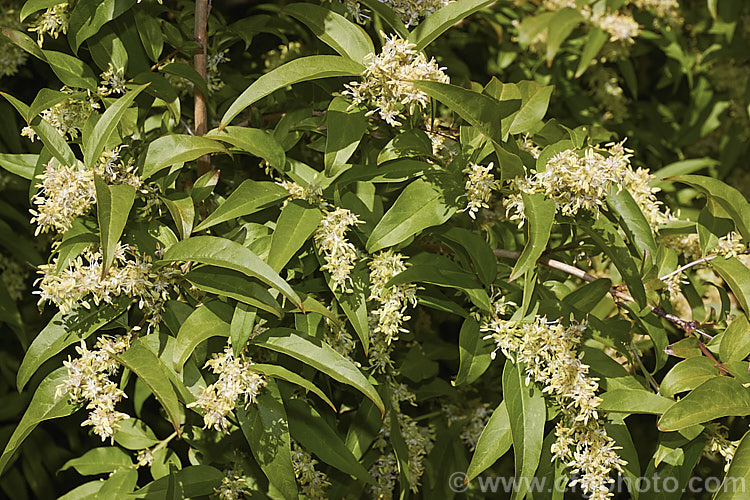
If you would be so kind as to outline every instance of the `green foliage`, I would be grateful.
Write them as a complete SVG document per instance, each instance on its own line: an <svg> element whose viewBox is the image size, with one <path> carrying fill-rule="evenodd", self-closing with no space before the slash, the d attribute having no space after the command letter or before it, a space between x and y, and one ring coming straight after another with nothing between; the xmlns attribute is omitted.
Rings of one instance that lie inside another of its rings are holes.
<svg viewBox="0 0 750 500"><path fill-rule="evenodd" d="M622 475L633 499L670 498L669 493L634 489L640 476L684 489L693 477L749 481L750 231L747 162L750 133L750 9L745 1L629 0L282 1L274 3L134 0L3 0L0 72L5 121L0 126L0 327L4 332L0 362L0 488L10 498L409 498L485 498L487 478L513 479L517 488L494 493L514 498L562 498L562 491L540 496L530 479L556 480L596 499L608 498L608 482ZM713 498L744 498L741 493L724 487Z"/></svg>

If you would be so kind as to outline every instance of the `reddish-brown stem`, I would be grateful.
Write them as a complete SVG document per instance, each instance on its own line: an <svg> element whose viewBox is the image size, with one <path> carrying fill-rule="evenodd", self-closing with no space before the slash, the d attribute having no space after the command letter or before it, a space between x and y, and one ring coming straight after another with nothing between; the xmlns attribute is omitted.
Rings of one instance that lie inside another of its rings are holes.
<svg viewBox="0 0 750 500"><path fill-rule="evenodd" d="M195 29L194 33L195 39L199 46L194 55L194 65L195 69L205 81L207 73L207 28L209 9L209 0L196 0L195 7ZM198 136L204 135L207 131L208 118L207 113L206 97L196 85L195 90L194 113L195 128L194 133ZM198 159L198 176L202 175L211 169L210 156L205 154Z"/></svg>

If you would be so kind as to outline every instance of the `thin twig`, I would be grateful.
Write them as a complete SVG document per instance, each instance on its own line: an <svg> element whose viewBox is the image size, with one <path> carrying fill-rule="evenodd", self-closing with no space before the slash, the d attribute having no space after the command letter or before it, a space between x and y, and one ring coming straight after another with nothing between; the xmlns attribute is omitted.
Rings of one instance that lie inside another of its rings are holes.
<svg viewBox="0 0 750 500"><path fill-rule="evenodd" d="M195 19L194 34L195 40L199 45L194 54L194 65L195 69L205 81L207 73L207 26L209 11L209 0L196 0L195 7ZM196 85L195 87L194 115L195 127L195 135L200 136L204 135L207 131L207 126L208 122L207 111L206 97ZM203 155L198 160L198 176L202 175L211 169L210 159L209 155Z"/></svg>
<svg viewBox="0 0 750 500"><path fill-rule="evenodd" d="M691 262L659 278L659 279L663 281L674 275L677 275L685 270L697 265L708 262L716 258L719 255L714 255L712 256L708 256Z"/></svg>
<svg viewBox="0 0 750 500"><path fill-rule="evenodd" d="M649 307L652 312L680 327L682 330L691 335L697 333L710 340L714 337L698 328L698 323L694 321L686 321L656 306L649 304ZM597 278L583 270L568 264L543 256L537 261L541 264L549 268L558 270L588 282L594 282ZM616 301L631 302L636 302L630 295L613 286L610 290L610 292ZM513 259L516 260L521 256L520 252L501 249L492 250L496 257ZM715 362L720 371L724 374L727 372L720 366L720 364L706 348L703 353ZM699 339L699 344L705 347Z"/></svg>

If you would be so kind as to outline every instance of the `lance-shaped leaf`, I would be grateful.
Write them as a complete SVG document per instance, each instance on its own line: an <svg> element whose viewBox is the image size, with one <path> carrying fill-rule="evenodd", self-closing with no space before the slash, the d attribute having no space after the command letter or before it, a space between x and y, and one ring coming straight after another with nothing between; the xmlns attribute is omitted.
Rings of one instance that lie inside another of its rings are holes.
<svg viewBox="0 0 750 500"><path fill-rule="evenodd" d="M359 76L364 69L363 65L347 57L328 55L314 55L295 59L263 75L248 87L230 106L221 119L220 130L225 127L244 109L275 91L297 83L324 78L343 76Z"/></svg>
<svg viewBox="0 0 750 500"><path fill-rule="evenodd" d="M103 326L122 314L130 299L126 297L121 297L112 305L103 303L96 307L89 309L80 306L65 315L57 313L37 336L28 348L17 374L17 386L20 392L36 371L43 363L69 346L87 338Z"/></svg>
<svg viewBox="0 0 750 500"><path fill-rule="evenodd" d="M135 188L127 184L108 185L100 176L94 175L97 203L97 214L100 231L100 240L103 258L102 269L102 277L104 277L114 260L116 248L122 234L135 198Z"/></svg>
<svg viewBox="0 0 750 500"><path fill-rule="evenodd" d="M282 210L273 233L267 262L276 272L280 272L314 232L322 219L322 214L320 210L300 200L291 200Z"/></svg>
<svg viewBox="0 0 750 500"><path fill-rule="evenodd" d="M607 195L607 202L609 206L619 217L622 222L622 226L631 242L638 250L642 256L646 249L653 258L657 253L657 248L652 230L642 211L629 192L625 189L618 189L613 187Z"/></svg>
<svg viewBox="0 0 750 500"><path fill-rule="evenodd" d="M311 382L300 375L285 368L277 365L253 363L252 370L258 373L274 378L281 379L299 386L317 395L335 411L337 411L335 406L325 393Z"/></svg>
<svg viewBox="0 0 750 500"><path fill-rule="evenodd" d="M469 481L473 479L490 467L512 447L512 435L510 427L510 421L507 409L504 400L496 408L488 421L477 442L475 450L467 470L466 474Z"/></svg>
<svg viewBox="0 0 750 500"><path fill-rule="evenodd" d="M503 372L502 383L503 396L507 407L513 444L515 463L515 475L516 483L522 487L514 493L513 498L521 499L525 497L528 486L528 481L533 477L538 466L541 454L546 414L545 402L540 390L532 383L526 386L526 375L521 365L506 361Z"/></svg>
<svg viewBox="0 0 750 500"><path fill-rule="evenodd" d="M173 352L173 362L175 371L181 371L185 363L198 345L206 339L216 336L230 336L230 324L222 318L231 310L229 306L217 300L213 300L195 309L185 320L180 327L176 337Z"/></svg>
<svg viewBox="0 0 750 500"><path fill-rule="evenodd" d="M324 162L326 174L330 174L332 170L345 164L355 152L368 127L369 121L363 110L354 109L349 110L349 101L341 97L336 97L331 101L326 114L326 123L327 129Z"/></svg>
<svg viewBox="0 0 750 500"><path fill-rule="evenodd" d="M68 376L68 368L62 367L49 374L40 384L20 421L10 437L0 458L0 475L4 471L9 462L27 436L41 423L46 420L68 416L76 410L79 405L71 403L70 398L66 394L56 398L57 387L63 384Z"/></svg>
<svg viewBox="0 0 750 500"><path fill-rule="evenodd" d="M292 436L306 448L312 451L322 461L346 473L370 483L373 483L372 477L346 446L344 442L334 429L325 421L317 411L300 399L287 399L285 403L289 417L289 423Z"/></svg>
<svg viewBox="0 0 750 500"><path fill-rule="evenodd" d="M615 389L601 394L602 401L599 407L605 411L615 413L638 414L654 414L659 415L664 413L674 402L672 399L661 396L648 391L637 389Z"/></svg>
<svg viewBox="0 0 750 500"><path fill-rule="evenodd" d="M416 88L425 92L431 97L444 104L466 121L477 128L487 137L496 142L501 143L511 127L511 121L501 122L505 118L517 111L521 105L521 99L513 99L501 102L487 95L478 92L453 85L430 81L415 81L411 84Z"/></svg>
<svg viewBox="0 0 750 500"><path fill-rule="evenodd" d="M121 15L130 9L135 4L135 0L80 0L76 2L70 17L67 35L74 52L78 52L79 48L84 41L97 34L103 25Z"/></svg>
<svg viewBox="0 0 750 500"><path fill-rule="evenodd" d="M522 193L524 205L524 214L528 222L528 228L527 241L522 253L513 269L509 280L514 280L536 266L537 261L546 248L554 220L556 207L554 201L546 198L543 194L530 194Z"/></svg>
<svg viewBox="0 0 750 500"><path fill-rule="evenodd" d="M118 356L118 360L126 367L130 369L151 391L164 409L175 430L179 429L182 415L182 409L175 388L172 384L168 371L161 360L138 338L126 351Z"/></svg>
<svg viewBox="0 0 750 500"><path fill-rule="evenodd" d="M450 218L455 212L456 208L447 205L442 192L434 185L421 179L417 179L405 188L374 229L366 243L366 249L370 253L398 244L426 228L442 224Z"/></svg>
<svg viewBox="0 0 750 500"><path fill-rule="evenodd" d="M232 126L228 126L220 132L216 129L209 131L205 136L215 138L228 143L242 150L265 160L272 166L279 170L283 170L286 160L285 150L271 134L261 129Z"/></svg>
<svg viewBox="0 0 750 500"><path fill-rule="evenodd" d="M82 148L84 153L84 163L89 166L94 165L105 148L113 133L123 116L135 99L149 84L144 84L136 87L118 99L102 114L93 130L84 135Z"/></svg>
<svg viewBox="0 0 750 500"><path fill-rule="evenodd" d="M740 305L744 310L746 314L750 314L750 270L736 258L727 259L722 257L718 257L711 261L711 265L726 282L737 299Z"/></svg>
<svg viewBox="0 0 750 500"><path fill-rule="evenodd" d="M262 347L291 356L321 371L339 382L352 386L374 402L379 409L384 412L384 404L376 390L358 368L350 361L339 354L327 344L294 330L286 328L273 328L251 340L253 344Z"/></svg>
<svg viewBox="0 0 750 500"><path fill-rule="evenodd" d="M364 62L366 56L374 52L374 48L369 36L361 27L329 9L308 3L295 3L284 7L282 12L290 15L307 26L319 39L328 45L341 55L360 63Z"/></svg>
<svg viewBox="0 0 750 500"><path fill-rule="evenodd" d="M440 9L430 15L416 26L409 35L408 40L416 45L416 50L422 51L431 43L443 33L460 21L482 8L488 6L496 0L459 0L454 2L449 3Z"/></svg>
<svg viewBox="0 0 750 500"><path fill-rule="evenodd" d="M473 264L479 278L486 286L494 283L497 273L497 259L492 250L482 236L474 232L467 229L456 227L442 227L432 230L432 233L436 235L455 251L459 249L464 251Z"/></svg>
<svg viewBox="0 0 750 500"><path fill-rule="evenodd" d="M282 315L281 306L265 287L241 273L228 269L212 266L200 266L191 271L184 277L199 289L209 293L213 293L220 296L229 297L249 305L269 312L280 318Z"/></svg>
<svg viewBox="0 0 750 500"><path fill-rule="evenodd" d="M195 232L203 230L223 222L252 214L289 196L289 192L281 186L272 182L262 182L245 179L213 213L195 228Z"/></svg>
<svg viewBox="0 0 750 500"><path fill-rule="evenodd" d="M180 485L182 489L182 495L175 498L201 497L214 494L215 489L219 487L225 474L211 466L203 465L195 465L186 467L169 475L158 479L135 491L131 496L134 498L157 498L161 499L166 498L172 499L176 497L168 495L171 479L174 488L175 483Z"/></svg>
<svg viewBox="0 0 750 500"><path fill-rule="evenodd" d="M195 205L192 197L186 193L181 193L177 192L161 198L169 211L175 223L181 239L185 239L189 237L192 231L195 217Z"/></svg>
<svg viewBox="0 0 750 500"><path fill-rule="evenodd" d="M212 236L195 236L179 242L169 248L163 257L163 261L193 261L217 266L238 271L248 276L253 277L277 289L295 305L301 308L301 299L293 289L267 264L247 248L236 242L223 238Z"/></svg>
<svg viewBox="0 0 750 500"><path fill-rule="evenodd" d="M489 366L491 362L494 349L494 343L489 340L483 340L484 335L481 333L479 323L473 318L470 317L465 319L459 334L459 370L454 383L457 386L468 384L472 383L484 373Z"/></svg>
<svg viewBox="0 0 750 500"><path fill-rule="evenodd" d="M223 145L215 140L205 137L176 134L171 134L158 138L149 144L146 151L143 155L141 162L142 176L144 180L163 169L173 165L194 160L206 154L226 151Z"/></svg>
<svg viewBox="0 0 750 500"><path fill-rule="evenodd" d="M591 237L596 244L612 261L616 266L636 303L642 308L646 305L646 298L645 289L639 273L638 267L634 261L626 244L615 226L605 216L600 216L595 221L582 223L580 227Z"/></svg>
<svg viewBox="0 0 750 500"><path fill-rule="evenodd" d="M121 449L113 446L107 446L94 448L88 451L83 455L77 458L67 461L59 471L63 471L73 467L79 474L86 475L94 475L113 472L114 470L133 466L133 462L130 456Z"/></svg>
<svg viewBox="0 0 750 500"><path fill-rule="evenodd" d="M253 330L257 314L257 308L241 302L237 302L234 309L230 325L229 336L231 340L233 352L236 358L240 355L250 337L253 335Z"/></svg>
<svg viewBox="0 0 750 500"><path fill-rule="evenodd" d="M671 177L665 180L684 183L698 190L718 203L729 215L735 223L744 240L750 241L750 205L740 191L733 187L717 179L705 176L691 175L680 175L682 176Z"/></svg>
<svg viewBox="0 0 750 500"><path fill-rule="evenodd" d="M39 154L12 154L0 153L0 167L11 173L27 180L31 180L33 179L35 167L39 157Z"/></svg>
<svg viewBox="0 0 750 500"><path fill-rule="evenodd" d="M722 484L717 490L712 500L744 500L747 496L747 491L744 486L750 481L750 430L744 434L734 453Z"/></svg>
<svg viewBox="0 0 750 500"><path fill-rule="evenodd" d="M741 382L736 379L721 376L707 380L682 399L674 404L666 410L658 422L658 428L665 432L679 430L697 424L701 424L719 418L727 416L743 416L750 415L750 392Z"/></svg>
<svg viewBox="0 0 750 500"><path fill-rule="evenodd" d="M298 499L297 483L291 457L291 443L288 418L279 390L275 382L271 380L259 393L254 404L245 407L238 405L235 409L240 426L254 456L269 481L285 499Z"/></svg>

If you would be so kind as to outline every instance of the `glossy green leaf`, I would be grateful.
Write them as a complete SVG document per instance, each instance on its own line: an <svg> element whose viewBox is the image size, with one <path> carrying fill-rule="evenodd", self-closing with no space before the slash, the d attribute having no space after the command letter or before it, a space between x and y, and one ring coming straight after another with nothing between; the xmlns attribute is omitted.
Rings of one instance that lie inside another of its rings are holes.
<svg viewBox="0 0 750 500"><path fill-rule="evenodd" d="M168 417L174 428L178 429L181 423L182 409L175 388L172 384L166 368L161 360L145 345L141 339L136 339L127 350L118 356L119 361L136 375L141 381L145 383L165 410Z"/></svg>
<svg viewBox="0 0 750 500"><path fill-rule="evenodd" d="M160 68L161 72L178 76L188 80L192 83L205 95L211 95L205 80L190 64L184 63L170 63Z"/></svg>
<svg viewBox="0 0 750 500"><path fill-rule="evenodd" d="M720 276L729 286L740 305L744 310L746 314L750 314L750 270L736 258L727 259L722 257L717 257L711 261L711 266L717 271Z"/></svg>
<svg viewBox="0 0 750 500"><path fill-rule="evenodd" d="M232 345L233 352L236 357L240 355L247 342L253 334L253 330L257 315L257 308L241 302L237 302L235 306L230 324L229 335Z"/></svg>
<svg viewBox="0 0 750 500"><path fill-rule="evenodd" d="M230 325L222 318L229 310L228 305L215 301L211 301L195 309L181 325L176 337L173 353L174 369L178 371L182 371L184 364L199 344L209 338L216 336L228 337L230 333Z"/></svg>
<svg viewBox="0 0 750 500"><path fill-rule="evenodd" d="M291 440L289 434L289 425L286 411L276 383L272 381L267 381L266 387L257 395L255 404L249 405L245 408L241 404L236 408L237 418L253 455L269 481L285 499L296 499L298 496L296 479L291 457Z"/></svg>
<svg viewBox="0 0 750 500"><path fill-rule="evenodd" d="M607 196L607 202L609 206L619 217L622 223L621 226L631 242L641 254L642 257L646 250L654 259L657 254L657 248L651 227L640 208L628 190L612 188Z"/></svg>
<svg viewBox="0 0 750 500"><path fill-rule="evenodd" d="M289 425L292 436L304 447L310 450L322 461L344 472L372 484L373 479L365 467L361 464L347 447L341 437L323 419L320 414L309 405L298 399L290 399L285 402L289 418Z"/></svg>
<svg viewBox="0 0 750 500"><path fill-rule="evenodd" d="M164 261L193 261L231 269L257 279L277 289L297 306L301 306L301 299L288 284L276 272L249 249L231 240L212 236L195 236L177 243L168 249L163 258Z"/></svg>
<svg viewBox="0 0 750 500"><path fill-rule="evenodd" d="M281 186L272 182L246 180L241 183L215 211L195 228L195 231L201 231L220 223L252 214L289 196L289 192Z"/></svg>
<svg viewBox="0 0 750 500"><path fill-rule="evenodd" d="M750 432L746 432L740 441L734 453L722 483L716 491L712 499L715 500L744 500L747 496L746 484L750 481L750 436Z"/></svg>
<svg viewBox="0 0 750 500"><path fill-rule="evenodd" d="M366 244L366 250L370 253L398 244L426 228L442 224L452 216L456 209L446 204L442 192L429 182L419 179L410 184L404 189L391 207L373 230Z"/></svg>
<svg viewBox="0 0 750 500"><path fill-rule="evenodd" d="M502 120L520 109L521 99L514 99L501 102L487 95L460 87L443 83L428 81L413 81L414 87L425 92L431 97L444 104L466 121L477 128L488 138L499 143L503 141L510 128L511 123L507 121L501 125Z"/></svg>
<svg viewBox="0 0 750 500"><path fill-rule="evenodd" d="M618 230L606 217L601 216L591 223L583 223L579 226L591 237L594 242L614 263L627 285L631 295L640 307L645 306L646 302L645 288L639 274L639 270Z"/></svg>
<svg viewBox="0 0 750 500"><path fill-rule="evenodd" d="M252 366L253 371L260 373L273 378L281 379L299 386L315 394L325 402L336 412L336 407L324 392L308 380L298 374L278 365L254 363Z"/></svg>
<svg viewBox="0 0 750 500"><path fill-rule="evenodd" d="M229 297L249 305L269 312L280 318L282 314L281 307L274 297L269 292L267 288L241 273L229 269L212 266L200 266L186 274L185 278L197 288L205 292L216 294L220 296Z"/></svg>
<svg viewBox="0 0 750 500"><path fill-rule="evenodd" d="M102 269L102 277L106 276L107 272L114 261L116 249L135 199L135 188L127 184L108 185L100 176L94 175L97 203L97 214L100 231L100 241L103 258Z"/></svg>
<svg viewBox="0 0 750 500"><path fill-rule="evenodd" d="M37 12L54 6L59 4L59 0L27 0L23 5L20 10L20 20L23 21L28 17L33 14Z"/></svg>
<svg viewBox="0 0 750 500"><path fill-rule="evenodd" d="M28 180L32 180L34 175L35 168L39 155L35 154L14 154L0 153L0 167L11 173Z"/></svg>
<svg viewBox="0 0 750 500"><path fill-rule="evenodd" d="M225 127L241 112L249 106L275 91L297 83L324 78L343 76L359 76L364 69L363 65L346 57L327 55L314 55L293 60L263 75L248 87L230 106L221 119L220 129Z"/></svg>
<svg viewBox="0 0 750 500"><path fill-rule="evenodd" d="M120 298L114 305L105 304L89 309L80 306L65 315L57 313L36 337L29 347L18 370L17 377L17 384L19 391L23 389L35 372L43 363L69 346L87 338L100 328L122 314L124 307L129 303L129 298Z"/></svg>
<svg viewBox="0 0 750 500"><path fill-rule="evenodd" d="M480 330L480 325L473 317L465 318L459 334L459 369L454 382L455 386L459 386L472 383L484 373L489 366L492 360L492 354L495 349L494 343L488 340L483 339L484 335Z"/></svg>
<svg viewBox="0 0 750 500"><path fill-rule="evenodd" d="M678 393L694 389L709 379L720 375L715 363L706 357L702 356L696 356L681 361L671 368L669 372L663 378L659 386L659 390L661 394L667 397L671 397Z"/></svg>
<svg viewBox="0 0 750 500"><path fill-rule="evenodd" d="M284 7L283 12L290 15L307 26L319 39L328 45L341 55L363 64L367 55L375 52L372 42L366 32L359 26L351 22L344 17L327 8L307 3L295 3Z"/></svg>
<svg viewBox="0 0 750 500"><path fill-rule="evenodd" d="M477 441L476 446L466 473L467 479L472 480L490 467L511 448L513 442L510 424L510 420L505 402L503 400L493 412Z"/></svg>
<svg viewBox="0 0 750 500"><path fill-rule="evenodd" d="M356 109L349 109L349 101L341 97L335 97L331 102L326 113L326 121L327 131L324 158L325 171L327 175L335 168L343 166L353 155L368 128L369 120L364 110Z"/></svg>
<svg viewBox="0 0 750 500"><path fill-rule="evenodd" d="M272 328L252 340L252 344L288 355L309 365L326 374L337 381L351 386L358 390L375 403L383 412L385 407L378 393L363 374L353 363L336 352L329 345L302 333L286 328Z"/></svg>
<svg viewBox="0 0 750 500"><path fill-rule="evenodd" d="M322 219L322 214L320 210L300 200L292 200L283 208L277 221L275 230L272 235L271 246L267 262L276 272L280 272L310 237L315 231Z"/></svg>
<svg viewBox="0 0 750 500"><path fill-rule="evenodd" d="M720 352L720 357L722 361L744 360L750 353L750 322L745 314L739 314L731 323L725 331L721 341Z"/></svg>
<svg viewBox="0 0 750 500"><path fill-rule="evenodd" d="M351 284L352 292L342 292L340 288L332 292L345 315L351 324L360 340L365 354L368 354L370 341L369 314L367 308L367 299L369 296L369 275L366 264L360 260L350 272ZM330 274L326 273L326 278L329 288L333 291L333 284Z"/></svg>
<svg viewBox="0 0 750 500"><path fill-rule="evenodd" d="M664 413L674 402L674 400L644 390L634 389L616 389L605 392L601 396L602 401L599 407L604 411L615 413L638 414L654 414L659 415Z"/></svg>
<svg viewBox="0 0 750 500"><path fill-rule="evenodd" d="M515 265L509 279L515 280L537 265L537 261L546 248L555 216L556 206L554 201L546 198L543 194L530 194L522 193L524 205L524 214L528 222L527 241L522 253Z"/></svg>
<svg viewBox="0 0 750 500"><path fill-rule="evenodd" d="M423 131L416 129L409 129L399 133L382 149L378 155L377 162L380 165L386 162L406 158L412 158L427 157L431 156L433 152L432 143L428 135Z"/></svg>
<svg viewBox="0 0 750 500"><path fill-rule="evenodd" d="M151 447L159 442L152 430L142 421L136 418L131 418L121 421L118 429L113 436L115 442L119 445L130 450L139 450Z"/></svg>
<svg viewBox="0 0 750 500"><path fill-rule="evenodd" d="M78 0L75 5L70 15L68 30L68 38L74 51L76 53L83 42L96 34L103 25L127 11L135 4L135 0Z"/></svg>
<svg viewBox="0 0 750 500"><path fill-rule="evenodd" d="M446 5L428 16L423 20L413 29L409 35L408 40L416 45L416 50L423 50L443 33L460 21L477 11L493 3L493 0L457 0Z"/></svg>
<svg viewBox="0 0 750 500"><path fill-rule="evenodd" d="M194 160L201 156L213 153L226 151L222 145L215 140L203 137L175 134L170 134L156 139L149 144L141 160L141 168L143 180L147 179L163 169L177 164Z"/></svg>
<svg viewBox="0 0 750 500"><path fill-rule="evenodd" d="M139 37L144 48L150 60L154 62L159 61L164 45L164 38L159 18L155 18L145 10L141 9L133 9L133 13Z"/></svg>
<svg viewBox="0 0 750 500"><path fill-rule="evenodd" d="M609 39L610 35L602 29L595 28L588 33L584 47L582 51L576 71L575 78L578 78L583 75L588 68L589 68L603 46Z"/></svg>
<svg viewBox="0 0 750 500"><path fill-rule="evenodd" d="M740 191L717 179L709 177L694 175L679 175L681 176L671 177L666 180L684 183L698 190L718 203L729 215L736 224L737 229L745 240L750 240L750 205Z"/></svg>
<svg viewBox="0 0 750 500"><path fill-rule="evenodd" d="M56 399L57 387L65 382L68 376L68 370L63 366L48 375L40 384L30 402L23 416L10 437L0 458L0 475L4 471L10 461L28 435L41 423L47 420L68 416L78 409L79 405L71 403L71 399L64 395Z"/></svg>
<svg viewBox="0 0 750 500"><path fill-rule="evenodd" d="M192 232L195 216L195 209L194 202L191 196L186 193L174 193L167 197L160 197L169 211L174 221L181 239L185 239L189 237Z"/></svg>
<svg viewBox="0 0 750 500"><path fill-rule="evenodd" d="M279 170L283 170L286 162L286 156L283 148L271 134L261 129L233 126L227 126L221 132L215 129L210 131L206 136L226 142L242 150L265 160L272 166Z"/></svg>
<svg viewBox="0 0 750 500"><path fill-rule="evenodd" d="M443 227L432 230L433 234L436 234L450 246L458 245L466 252L469 257L480 280L486 285L493 284L497 276L497 259L486 241L479 235L470 230L458 227Z"/></svg>
<svg viewBox="0 0 750 500"><path fill-rule="evenodd" d="M138 479L138 471L134 468L125 468L117 470L106 479L104 481L102 487L98 490L97 495L101 498L116 498L131 493L136 487Z"/></svg>
<svg viewBox="0 0 750 500"><path fill-rule="evenodd" d="M196 465L186 467L179 471L173 474L174 478L182 487L184 498L191 497L207 496L214 493L214 489L219 487L223 478L225 477L224 473L212 467L205 465ZM164 498L169 488L170 475L151 482L133 493L133 498Z"/></svg>
<svg viewBox="0 0 750 500"><path fill-rule="evenodd" d="M738 380L727 377L717 377L708 380L692 391L686 396L666 410L657 424L659 429L665 432L682 429L693 425L711 421L715 419L727 416L743 416L750 415L750 391Z"/></svg>
<svg viewBox="0 0 750 500"><path fill-rule="evenodd" d="M523 499L528 488L529 480L533 478L539 463L544 435L544 427L546 419L546 409L544 399L540 390L532 383L526 386L526 376L525 371L520 364L516 364L506 361L503 371L502 382L502 391L508 414L513 446L515 463L515 479L520 488L513 493L513 498Z"/></svg>
<svg viewBox="0 0 750 500"><path fill-rule="evenodd" d="M124 114L130 108L136 97L149 85L146 84L138 86L131 90L111 104L101 116L96 125L90 134L84 134L83 141L84 163L92 166L104 151L112 135L116 128L120 123Z"/></svg>
<svg viewBox="0 0 750 500"><path fill-rule="evenodd" d="M132 467L133 462L130 456L118 447L109 446L107 447L98 447L91 449L81 456L67 461L59 471L62 471L73 468L80 474L85 475L93 475L113 472L119 468Z"/></svg>

